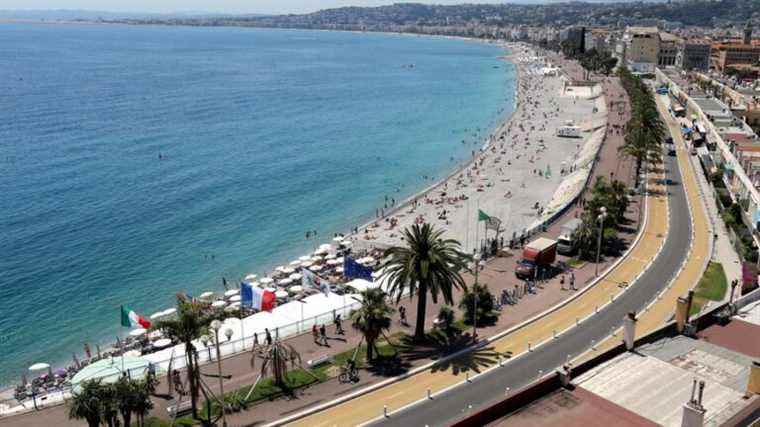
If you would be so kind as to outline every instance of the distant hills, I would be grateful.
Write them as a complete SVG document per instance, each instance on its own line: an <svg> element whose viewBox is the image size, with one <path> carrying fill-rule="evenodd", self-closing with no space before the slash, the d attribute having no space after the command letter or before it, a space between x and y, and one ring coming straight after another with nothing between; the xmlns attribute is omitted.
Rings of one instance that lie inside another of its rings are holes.
<svg viewBox="0 0 760 427"><path fill-rule="evenodd" d="M211 26L224 25L287 28L343 29L375 31L411 31L447 27L468 28L479 25L502 27L518 25L588 25L623 26L666 21L678 25L717 27L741 23L751 18L760 21L760 0L727 0L615 1L606 0L562 1L551 0L538 3L528 0L515 0L510 3L442 5L411 3L399 3L376 7L341 7L304 14L270 15L231 15L199 12L195 13L155 14L83 11L71 10L45 11L0 11L0 19L80 20L142 24L195 25Z"/></svg>

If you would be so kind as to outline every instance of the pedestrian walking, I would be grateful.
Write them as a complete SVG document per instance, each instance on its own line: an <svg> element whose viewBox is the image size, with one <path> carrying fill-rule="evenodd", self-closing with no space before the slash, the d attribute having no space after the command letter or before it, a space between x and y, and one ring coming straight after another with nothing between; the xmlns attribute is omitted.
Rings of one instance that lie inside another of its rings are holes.
<svg viewBox="0 0 760 427"><path fill-rule="evenodd" d="M265 337L267 345L267 346L271 346L272 344L272 337L268 328L265 328Z"/></svg>
<svg viewBox="0 0 760 427"><path fill-rule="evenodd" d="M575 277L574 272L571 272L570 281L570 289L572 290L576 290L575 285Z"/></svg>
<svg viewBox="0 0 760 427"><path fill-rule="evenodd" d="M312 331L313 339L315 343L319 343L319 338L317 326L315 323L312 327Z"/></svg>
<svg viewBox="0 0 760 427"><path fill-rule="evenodd" d="M404 306L401 306L399 309L400 321L401 324L405 326L407 325L406 310Z"/></svg>
<svg viewBox="0 0 760 427"><path fill-rule="evenodd" d="M340 314L337 314L335 318L336 334L340 335L344 335L344 331L342 327L342 319Z"/></svg>
<svg viewBox="0 0 760 427"><path fill-rule="evenodd" d="M259 345L258 335L257 332L254 332L253 337L253 344L254 348Z"/></svg>
<svg viewBox="0 0 760 427"><path fill-rule="evenodd" d="M322 324L319 331L320 333L320 338L323 345L328 346L327 338L326 333L326 328L324 324Z"/></svg>

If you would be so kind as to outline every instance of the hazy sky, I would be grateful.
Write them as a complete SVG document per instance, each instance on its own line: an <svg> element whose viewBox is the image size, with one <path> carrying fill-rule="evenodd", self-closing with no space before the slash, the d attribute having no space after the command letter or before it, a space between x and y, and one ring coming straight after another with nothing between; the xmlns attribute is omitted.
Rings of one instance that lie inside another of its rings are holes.
<svg viewBox="0 0 760 427"><path fill-rule="evenodd" d="M190 11L199 11L233 13L296 13L309 12L325 8L345 6L373 6L391 4L397 2L403 2L403 0L0 0L0 9L83 9L103 11L134 12L156 12L160 13ZM415 0L419 3L456 4L475 1L471 0ZM498 2L498 0L491 0L490 2ZM482 3L489 0L481 0Z"/></svg>

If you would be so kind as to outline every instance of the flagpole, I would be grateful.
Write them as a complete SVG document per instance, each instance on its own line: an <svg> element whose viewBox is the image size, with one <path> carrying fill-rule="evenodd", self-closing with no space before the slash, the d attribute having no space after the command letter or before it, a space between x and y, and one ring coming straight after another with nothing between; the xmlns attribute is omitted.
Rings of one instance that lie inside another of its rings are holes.
<svg viewBox="0 0 760 427"><path fill-rule="evenodd" d="M475 241L476 239L474 252L477 253L479 250L479 239L478 235L479 227L478 222L479 224L480 220L479 197L476 202L476 208L478 212L478 219L476 223L476 226Z"/></svg>

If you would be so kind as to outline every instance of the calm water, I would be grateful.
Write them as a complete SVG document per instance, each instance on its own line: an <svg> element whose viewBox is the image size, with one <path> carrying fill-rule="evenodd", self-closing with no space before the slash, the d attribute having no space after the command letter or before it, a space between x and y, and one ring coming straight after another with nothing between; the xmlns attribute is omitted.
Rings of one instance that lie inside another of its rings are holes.
<svg viewBox="0 0 760 427"><path fill-rule="evenodd" d="M502 52L493 46L453 40L386 35L273 30L98 26L1 25L0 30L0 317L0 384L8 384L33 362L64 363L87 342L112 342L119 332L119 305L126 304L146 315L173 304L175 291L221 290L221 276L233 279L289 261L315 245L304 239L305 230L317 230L323 240L371 217L387 195L398 200L430 184L422 175L441 177L475 148L474 128L490 129L498 118L511 111L514 100L513 67L497 59Z"/></svg>

